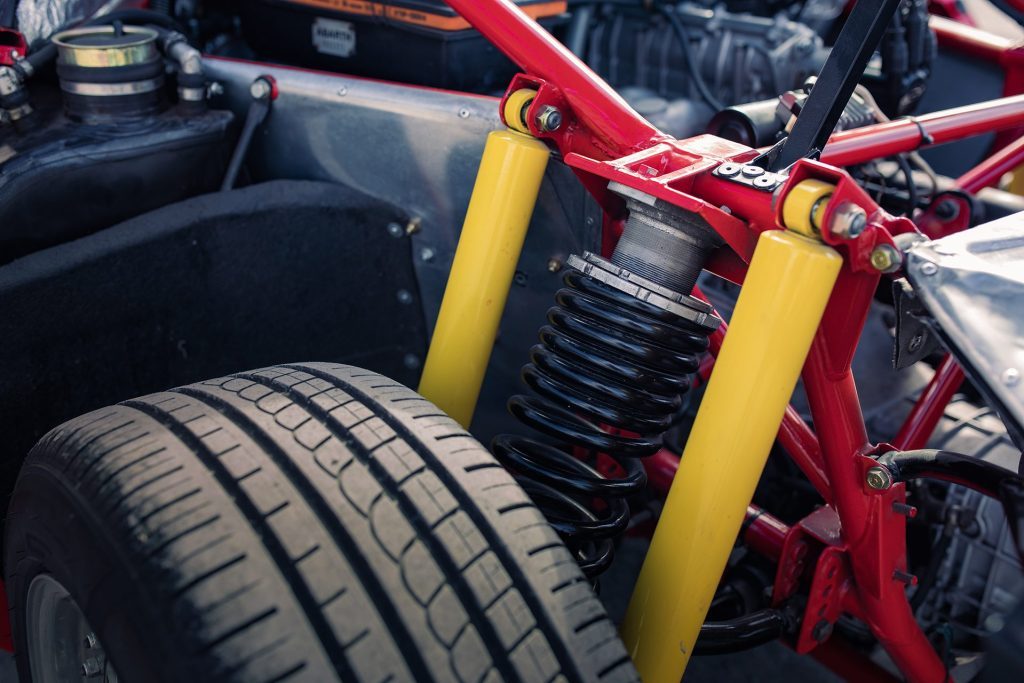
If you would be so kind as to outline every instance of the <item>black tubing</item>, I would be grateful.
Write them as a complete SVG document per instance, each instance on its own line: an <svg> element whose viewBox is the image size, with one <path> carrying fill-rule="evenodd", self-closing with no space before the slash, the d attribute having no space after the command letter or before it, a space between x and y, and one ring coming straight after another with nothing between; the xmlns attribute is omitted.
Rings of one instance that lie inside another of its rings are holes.
<svg viewBox="0 0 1024 683"><path fill-rule="evenodd" d="M1024 478L1014 472L977 458L953 452L933 449L922 449L909 451L888 453L879 458L879 463L889 468L897 481L923 478L945 481L967 487L1001 502L1011 527L1018 553L1024 562Z"/></svg>
<svg viewBox="0 0 1024 683"><path fill-rule="evenodd" d="M902 481L921 478L941 480L965 486L993 498L1002 499L1000 488L1004 480L1020 480L1020 476L1011 471L975 457L948 451L932 449L914 450L888 453L879 458L879 463L888 467L896 479Z"/></svg>
<svg viewBox="0 0 1024 683"><path fill-rule="evenodd" d="M719 622L707 622L701 627L700 634L694 649L693 655L717 655L735 653L771 642L782 636L788 625L787 619L782 611L774 609L764 609L730 620Z"/></svg>
<svg viewBox="0 0 1024 683"><path fill-rule="evenodd" d="M689 35L683 23L673 9L667 6L659 5L658 9L665 16L675 33L683 51L687 68L700 95L714 111L720 111L726 107L714 96L704 79L690 47Z"/></svg>

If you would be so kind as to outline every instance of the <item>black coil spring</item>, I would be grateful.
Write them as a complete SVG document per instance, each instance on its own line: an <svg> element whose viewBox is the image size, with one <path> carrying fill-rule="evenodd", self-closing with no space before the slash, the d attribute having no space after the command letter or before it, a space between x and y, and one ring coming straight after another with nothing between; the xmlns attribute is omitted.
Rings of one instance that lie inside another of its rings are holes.
<svg viewBox="0 0 1024 683"><path fill-rule="evenodd" d="M569 270L548 314L549 324L540 329L541 344L533 346L521 378L537 395L514 395L508 403L509 411L519 420L554 441L546 443L522 436L501 435L492 442L495 456L511 470L566 543L588 577L595 577L609 567L614 553L613 539L625 530L630 517L626 498L643 490L647 477L639 459L657 452L661 446L660 436L682 416L682 395L690 387L689 377L698 367L699 357L708 347L708 332L676 315L639 300L579 272ZM576 455L595 457L597 453L606 453L621 466L624 476L607 478ZM582 449L584 453L571 453L572 448Z"/></svg>

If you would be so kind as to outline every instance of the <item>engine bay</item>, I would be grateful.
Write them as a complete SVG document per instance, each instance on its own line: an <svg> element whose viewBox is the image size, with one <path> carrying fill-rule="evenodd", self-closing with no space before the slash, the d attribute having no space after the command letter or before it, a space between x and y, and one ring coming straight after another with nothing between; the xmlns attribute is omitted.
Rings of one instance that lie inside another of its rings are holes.
<svg viewBox="0 0 1024 683"><path fill-rule="evenodd" d="M519 69L444 2L327 0L154 0L97 14L102 2L0 2L0 137L0 327L4 448L23 455L53 424L108 403L238 369L294 360L292 354L357 363L414 387L423 368L487 133L504 127L497 105ZM791 133L846 20L849 3L838 0L665 2L640 0L521 0L515 3L603 79L644 119L679 141L706 134L768 152ZM921 578L907 593L918 620L938 651L970 681L1024 593L1024 575L1010 524L997 503L954 483L909 482L915 514L908 522L908 571ZM520 370L576 253L609 251L603 210L557 152L546 171L470 431L481 442L521 428L506 410L506 401L521 389ZM1011 81L967 49L956 50L949 28L924 0L902 1L833 130L848 134L898 120L912 122L927 141L928 115L1005 95ZM913 222L920 236L935 239L1024 211L1018 174L975 185L972 170L1024 127L1000 125L955 142L880 154L838 165L886 212ZM942 339L915 336L913 300L883 280L853 362L869 436L884 440L943 370ZM968 378L927 440L933 448L969 453L1016 472L1021 466L1019 435L1006 428L991 398ZM774 565L738 544L709 612L712 621L727 622L772 606ZM776 446L752 503L793 525L821 505L815 489ZM847 614L814 637L824 642L834 630L854 649L890 673L894 667L863 622ZM623 547L643 543L663 504L649 490L630 499L632 518ZM698 379L663 439L663 447L682 453L704 391ZM740 286L705 273L696 282L728 323ZM1015 7L985 2L984 30L1003 30L1005 41L1024 41ZM661 249L645 245L631 270L642 275ZM792 406L811 422L804 389L798 385ZM614 568L605 586L631 582L629 571ZM20 459L6 458L0 479L14 479ZM614 617L622 597L607 588L602 594ZM558 110L535 125L559 130ZM82 387L73 398L55 401L69 383Z"/></svg>

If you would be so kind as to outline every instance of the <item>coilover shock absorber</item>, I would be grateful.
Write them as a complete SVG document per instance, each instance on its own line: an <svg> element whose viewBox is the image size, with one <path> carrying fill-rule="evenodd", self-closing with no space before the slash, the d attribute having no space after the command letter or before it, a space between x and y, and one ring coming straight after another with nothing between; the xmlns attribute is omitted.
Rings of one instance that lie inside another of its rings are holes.
<svg viewBox="0 0 1024 683"><path fill-rule="evenodd" d="M507 407L516 418L546 437L545 441L514 435L499 435L491 445L495 454L514 474L573 553L587 577L595 577L609 567L613 556L613 539L626 529L630 517L626 498L643 490L647 480L640 459L659 450L662 436L682 415L682 399L711 334L722 323L708 304L689 295L710 251L719 246L717 236L700 217L614 182L608 187L625 198L629 214L623 233L609 261L590 252L568 258L565 286L556 293L556 305L548 311L548 324L539 331L541 343L531 348L530 361L522 370L522 379L536 394L512 396ZM622 476L606 476L578 456L596 457L599 452L609 455L621 468Z"/></svg>

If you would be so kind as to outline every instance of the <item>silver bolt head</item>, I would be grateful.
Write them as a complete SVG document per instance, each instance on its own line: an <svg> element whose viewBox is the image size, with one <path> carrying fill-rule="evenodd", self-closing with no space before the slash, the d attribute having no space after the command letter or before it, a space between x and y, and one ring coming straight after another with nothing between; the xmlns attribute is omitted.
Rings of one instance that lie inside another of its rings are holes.
<svg viewBox="0 0 1024 683"><path fill-rule="evenodd" d="M900 251L893 246L888 244L879 244L872 252L870 256L871 265L877 270L884 273L891 273L897 271L902 264L902 255Z"/></svg>
<svg viewBox="0 0 1024 683"><path fill-rule="evenodd" d="M770 173L766 173L754 179L753 184L756 187L760 187L765 188L774 186L778 181L777 175Z"/></svg>
<svg viewBox="0 0 1024 683"><path fill-rule="evenodd" d="M458 113L458 116L463 119L469 118L471 113L468 108L461 108Z"/></svg>
<svg viewBox="0 0 1024 683"><path fill-rule="evenodd" d="M563 116L560 110L553 106L548 105L543 108L537 117L537 127L544 132L555 132L562 126L563 120Z"/></svg>
<svg viewBox="0 0 1024 683"><path fill-rule="evenodd" d="M547 268L550 273L555 273L559 272L562 268L562 263L559 259L551 258L547 263Z"/></svg>
<svg viewBox="0 0 1024 683"><path fill-rule="evenodd" d="M264 99L270 96L272 89L270 84L264 79L260 78L255 80L250 86L249 92L251 97L254 99Z"/></svg>
<svg viewBox="0 0 1024 683"><path fill-rule="evenodd" d="M388 224L387 229L388 232L392 237L399 238L405 235L405 229L398 223L393 222Z"/></svg>
<svg viewBox="0 0 1024 683"><path fill-rule="evenodd" d="M887 490L893 485L893 478L891 473L885 466L877 465L869 468L866 473L866 482L869 488L877 490Z"/></svg>
<svg viewBox="0 0 1024 683"><path fill-rule="evenodd" d="M939 271L935 263L927 262L921 265L920 271L925 275L928 276L934 275Z"/></svg>
<svg viewBox="0 0 1024 683"><path fill-rule="evenodd" d="M765 170L760 167L751 165L747 165L742 167L741 172L742 175L749 178L755 178L764 174Z"/></svg>
<svg viewBox="0 0 1024 683"><path fill-rule="evenodd" d="M855 238L864 232L867 226L867 214L863 208L851 202L844 202L834 213L830 226L831 233L839 238L850 239Z"/></svg>
<svg viewBox="0 0 1024 683"><path fill-rule="evenodd" d="M1009 387L1013 387L1019 384L1021 379L1021 374L1019 370L1015 368L1007 368L1001 375L1001 380L1003 384Z"/></svg>
<svg viewBox="0 0 1024 683"><path fill-rule="evenodd" d="M222 83L218 81L211 81L207 87L207 92L208 96L218 96L223 95L225 91Z"/></svg>

